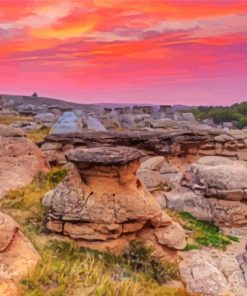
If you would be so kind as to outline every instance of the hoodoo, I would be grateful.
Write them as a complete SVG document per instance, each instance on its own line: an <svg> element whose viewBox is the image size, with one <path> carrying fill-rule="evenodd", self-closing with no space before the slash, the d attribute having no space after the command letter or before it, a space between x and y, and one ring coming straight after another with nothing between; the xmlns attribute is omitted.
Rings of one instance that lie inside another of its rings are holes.
<svg viewBox="0 0 247 296"><path fill-rule="evenodd" d="M64 180L54 191L49 193L44 199L44 203L50 207L47 226L51 230L68 236L75 239L82 239L88 241L105 241L111 239L115 239L129 233L135 233L145 227L162 229L172 224L172 220L163 212L155 199L140 182L136 176L136 173L140 165L138 160L145 155L140 151L134 148L128 147L119 146L115 147L78 148L67 153L66 158L74 164L74 168Z"/></svg>

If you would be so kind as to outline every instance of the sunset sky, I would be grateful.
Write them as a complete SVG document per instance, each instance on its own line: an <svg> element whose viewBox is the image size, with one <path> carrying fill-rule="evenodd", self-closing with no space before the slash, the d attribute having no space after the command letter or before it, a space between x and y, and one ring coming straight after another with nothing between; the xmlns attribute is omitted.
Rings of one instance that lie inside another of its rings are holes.
<svg viewBox="0 0 247 296"><path fill-rule="evenodd" d="M247 100L247 1L225 0L169 1L161 0L0 0L0 93L23 94L29 95L35 91L41 96L46 96L85 103L100 102L178 104L229 104L239 101Z"/></svg>

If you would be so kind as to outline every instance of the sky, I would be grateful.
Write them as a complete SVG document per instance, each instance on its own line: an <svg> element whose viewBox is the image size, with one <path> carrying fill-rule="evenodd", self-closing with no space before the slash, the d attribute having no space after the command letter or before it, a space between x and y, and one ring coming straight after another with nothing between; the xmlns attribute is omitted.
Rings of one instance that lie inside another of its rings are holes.
<svg viewBox="0 0 247 296"><path fill-rule="evenodd" d="M132 103L206 105L226 105L247 100L247 1L227 0L197 0L191 1L181 0L41 0L0 0L0 93L30 95L35 91L41 96L46 96L84 103L106 102L115 103Z"/></svg>

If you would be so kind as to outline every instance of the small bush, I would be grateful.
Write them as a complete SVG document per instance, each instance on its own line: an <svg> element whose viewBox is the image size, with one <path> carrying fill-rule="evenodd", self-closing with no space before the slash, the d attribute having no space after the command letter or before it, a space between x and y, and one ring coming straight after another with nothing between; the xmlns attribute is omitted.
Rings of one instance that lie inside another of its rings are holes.
<svg viewBox="0 0 247 296"><path fill-rule="evenodd" d="M151 255L152 253L152 249L148 247L141 241L131 241L129 248L123 253L123 257L126 264L130 265L131 269L134 271L144 272L148 274L151 278L155 280L160 284L164 284L167 280L174 279L179 279L180 277L177 265L171 262L164 262L159 260L155 257Z"/></svg>

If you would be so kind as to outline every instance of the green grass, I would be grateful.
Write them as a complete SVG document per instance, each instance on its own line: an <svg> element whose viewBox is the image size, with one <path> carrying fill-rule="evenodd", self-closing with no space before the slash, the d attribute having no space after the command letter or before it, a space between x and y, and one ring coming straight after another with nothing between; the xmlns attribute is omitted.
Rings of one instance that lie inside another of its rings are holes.
<svg viewBox="0 0 247 296"><path fill-rule="evenodd" d="M238 241L237 237L230 236L226 236L222 233L218 227L213 224L209 222L201 221L199 220L189 213L185 212L178 213L182 219L184 223L183 227L188 230L192 232L190 237L194 240L194 244L187 245L186 250L197 249L201 246L206 246L213 247L225 250L228 245L233 241Z"/></svg>
<svg viewBox="0 0 247 296"><path fill-rule="evenodd" d="M55 168L47 175L39 174L31 184L23 188L9 192L0 203L2 210L12 216L20 225L25 234L32 242L42 257L33 274L26 277L21 280L21 284L24 290L24 296L84 296L82 295L111 296L147 295L154 296L186 296L190 295L184 289L172 288L165 285L166 282L171 279L179 279L179 273L176 263L161 261L151 255L152 251L141 242L132 242L129 248L123 251L120 257L109 253L99 252L80 247L74 242L64 237L57 235L48 233L45 228L46 214L47 209L42 206L41 201L46 192L56 187L59 182L63 179L67 172L67 170Z"/></svg>
<svg viewBox="0 0 247 296"><path fill-rule="evenodd" d="M22 188L10 191L6 194L4 198L0 202L0 207L6 212L12 215L17 222L22 225L25 233L31 234L36 231L42 232L45 228L45 218L47 210L42 204L42 199L46 192L55 188L60 181L64 178L67 173L66 169L57 168L53 168L48 175L42 174L44 173L39 173L32 183Z"/></svg>
<svg viewBox="0 0 247 296"><path fill-rule="evenodd" d="M117 257L112 254L94 251L85 248L79 247L73 242L64 242L53 240L47 243L40 252L42 254L42 258L33 275L22 280L21 283L25 289L24 296L48 296L97 295L101 296L105 295L109 296L122 295L155 295L186 296L187 292L181 289L173 288L162 286L150 275L149 268L144 262L145 268L135 264L129 256L121 256ZM138 248L131 246L130 252L135 253L135 257L139 254L140 248L146 250L144 246L138 243Z"/></svg>

